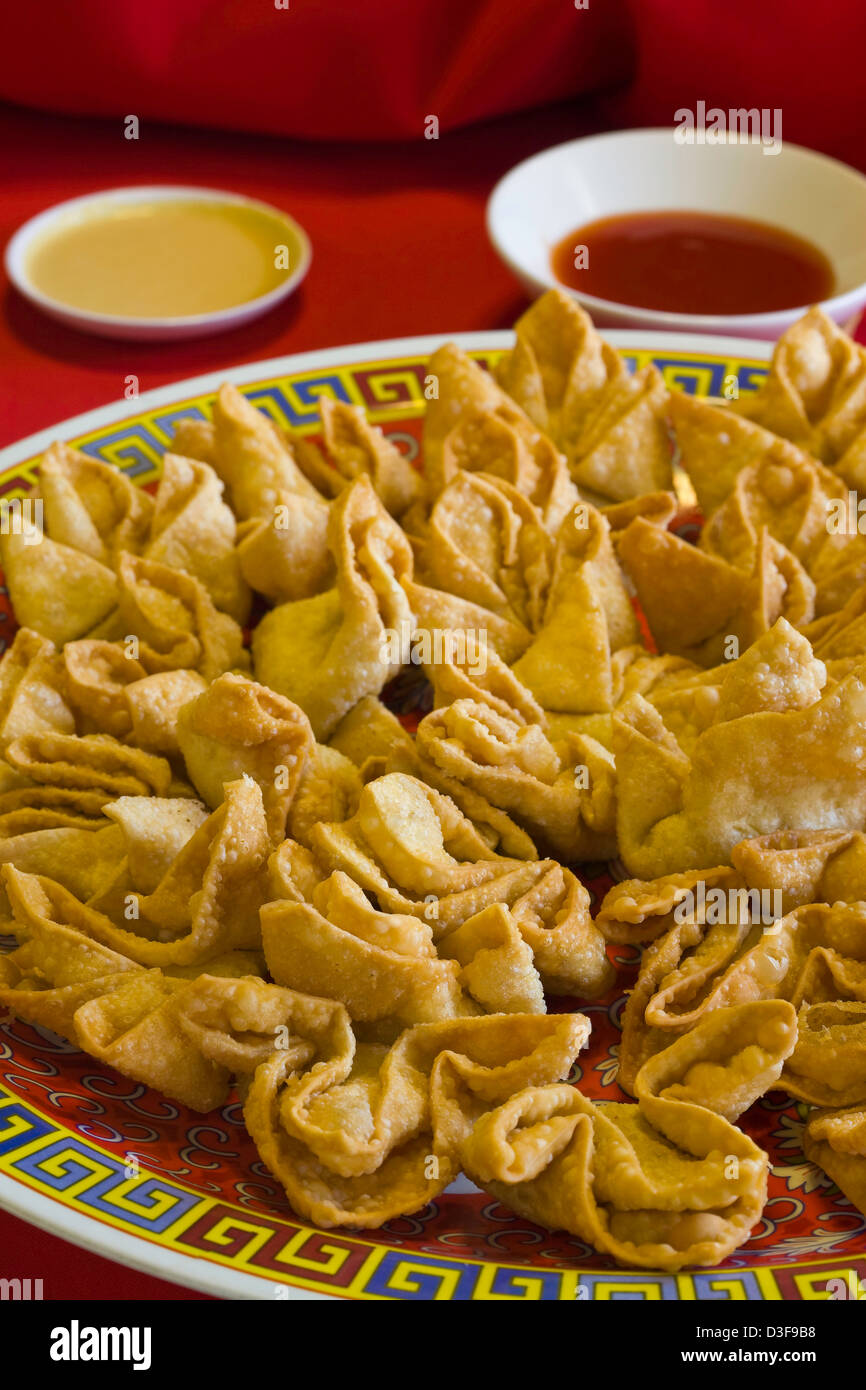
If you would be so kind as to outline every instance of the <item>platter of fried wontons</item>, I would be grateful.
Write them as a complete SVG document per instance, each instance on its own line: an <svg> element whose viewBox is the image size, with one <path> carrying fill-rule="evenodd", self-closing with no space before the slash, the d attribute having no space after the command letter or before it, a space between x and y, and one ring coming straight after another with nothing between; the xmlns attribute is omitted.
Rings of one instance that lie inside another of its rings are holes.
<svg viewBox="0 0 866 1390"><path fill-rule="evenodd" d="M111 1257L222 1296L383 1299L820 1298L840 1273L866 1274L866 520L866 351L812 309L761 360L756 345L661 335L601 337L575 301L554 290L529 307L512 332L369 345L262 364L122 402L17 446L0 477L0 553L5 581L0 711L0 1205Z"/></svg>

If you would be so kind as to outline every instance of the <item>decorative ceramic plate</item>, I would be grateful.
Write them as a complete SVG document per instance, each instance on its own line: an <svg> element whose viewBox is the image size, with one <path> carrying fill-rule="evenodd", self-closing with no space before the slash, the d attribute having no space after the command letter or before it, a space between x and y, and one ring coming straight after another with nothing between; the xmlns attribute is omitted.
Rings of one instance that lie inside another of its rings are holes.
<svg viewBox="0 0 866 1390"><path fill-rule="evenodd" d="M866 1220L802 1154L800 1138L805 1110L774 1091L750 1111L743 1124L771 1156L773 1167L766 1209L750 1240L719 1268L674 1274L624 1271L572 1237L535 1227L462 1180L421 1211L368 1233L322 1232L297 1219L248 1138L237 1101L202 1117L107 1069L58 1038L16 1020L0 1025L0 1205L42 1228L125 1264L222 1297L445 1300L702 1299L810 1299L826 1297L826 1281L851 1269L866 1277ZM219 380L228 377L280 424L315 434L318 398L325 393L363 406L411 459L419 452L426 358L442 339L438 337L377 343L276 360L171 386L56 426L8 451L0 476L0 494L11 496L33 484L41 451L57 437L117 466L144 486L155 481L177 418L208 415ZM734 340L624 332L608 335L633 368L654 361L670 386L700 394L722 394L726 378L751 391L765 373L761 345ZM592 1040L573 1076L592 1099L622 1100L615 1076L624 991L633 981L639 953L631 947L610 947L619 975L615 992L583 1009L593 1020ZM487 363L513 341L510 333L459 335L459 344ZM617 866L598 865L581 875L598 901ZM417 698L417 684L397 680L388 693L393 707L402 712ZM15 624L4 592L0 629L8 643ZM574 1001L555 1001L557 1010L574 1007Z"/></svg>

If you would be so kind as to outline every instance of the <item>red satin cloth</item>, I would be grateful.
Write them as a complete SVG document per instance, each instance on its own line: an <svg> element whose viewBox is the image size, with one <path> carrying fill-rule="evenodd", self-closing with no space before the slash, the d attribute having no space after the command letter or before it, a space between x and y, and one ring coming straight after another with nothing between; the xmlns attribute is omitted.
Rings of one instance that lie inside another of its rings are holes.
<svg viewBox="0 0 866 1390"><path fill-rule="evenodd" d="M4 7L0 98L57 111L162 120L314 138L360 140L422 138L426 117L436 114L442 133L478 120L607 88L629 76L634 61L626 0L590 0L585 10L568 0L291 0L281 9L271 0L147 0L146 4L122 4L115 0L49 1L49 5L21 3Z"/></svg>
<svg viewBox="0 0 866 1390"><path fill-rule="evenodd" d="M437 115L443 133L480 120L573 97L613 93L616 124L671 124L676 109L704 99L708 106L782 108L784 137L857 163L863 136L862 68L866 42L866 9L861 0L764 0L759 4L710 0L367 0L148 0L148 4L122 4L115 0L48 0L48 4L8 3L3 16L0 98L58 112L139 118L320 139L421 140L427 116Z"/></svg>

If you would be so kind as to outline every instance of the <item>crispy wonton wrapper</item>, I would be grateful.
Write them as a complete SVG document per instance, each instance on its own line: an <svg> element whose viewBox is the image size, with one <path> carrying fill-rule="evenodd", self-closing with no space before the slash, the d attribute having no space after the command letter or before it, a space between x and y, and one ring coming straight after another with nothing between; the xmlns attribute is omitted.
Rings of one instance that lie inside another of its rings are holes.
<svg viewBox="0 0 866 1390"><path fill-rule="evenodd" d="M669 532L639 517L621 534L617 554L633 582L654 639L661 651L673 653L708 667L729 657L732 638L742 651L783 617L797 627L810 621L814 613L815 586L799 561L763 528L756 540L750 571L742 570L717 555L705 553ZM695 603L695 594L701 594L701 603Z"/></svg>
<svg viewBox="0 0 866 1390"><path fill-rule="evenodd" d="M737 662L731 663L715 722L700 733L686 754L650 703L637 694L617 709L614 719L614 747L617 763L617 831L621 857L630 873L648 878L726 861L738 840L769 834L781 828L830 830L866 824L866 756L858 732L866 707L863 662L815 699L826 677L825 667L811 656L808 645L787 627L779 624ZM777 679L761 668L778 660ZM755 710L756 699L770 707Z"/></svg>
<svg viewBox="0 0 866 1390"><path fill-rule="evenodd" d="M779 338L774 349L770 371L759 392L742 397L734 406L746 416L829 463L839 458L866 424L866 353L818 307L812 307Z"/></svg>
<svg viewBox="0 0 866 1390"><path fill-rule="evenodd" d="M0 534L0 560L9 596L19 623L58 645L86 636L114 614L118 599L117 579L112 569L88 555L44 536L34 545L20 532L3 530Z"/></svg>
<svg viewBox="0 0 866 1390"><path fill-rule="evenodd" d="M543 992L530 949L508 909L496 903L444 935L434 944L432 924L413 915L374 911L361 889L343 873L338 871L312 889L312 903L278 900L262 907L263 942L269 970L277 982L344 1002L352 1018L362 1024L379 1023L378 1036L393 1035L406 1025L485 1012L545 1012Z"/></svg>
<svg viewBox="0 0 866 1390"><path fill-rule="evenodd" d="M540 624L552 563L552 544L537 509L507 482L478 473L458 472L435 500L429 523L429 544L425 552L425 576L435 588L451 592L515 624L534 630Z"/></svg>
<svg viewBox="0 0 866 1390"><path fill-rule="evenodd" d="M27 627L20 627L0 661L0 748L5 749L11 741L19 737L47 732L75 733L75 718L66 698L67 693L57 651L52 642Z"/></svg>
<svg viewBox="0 0 866 1390"><path fill-rule="evenodd" d="M98 461L63 444L53 444L43 457L40 468L39 491L33 503L43 509L37 528L5 528L0 538L0 555L8 589L19 622L60 644L90 634L112 618L119 595L114 569L121 551L139 552L145 543L154 505L149 495L135 486L118 468Z"/></svg>
<svg viewBox="0 0 866 1390"><path fill-rule="evenodd" d="M642 495L670 489L672 482L671 445L666 422L668 395L662 376L654 365L647 365L631 376L618 376L610 381L570 446L568 455L573 479L581 487L614 501L625 501Z"/></svg>
<svg viewBox="0 0 866 1390"><path fill-rule="evenodd" d="M285 837L287 815L315 744L307 717L296 704L241 675L223 674L190 704L183 706L178 715L178 742L191 780L206 803L214 810L223 800L225 786L247 773L257 782L262 791L269 832L277 844Z"/></svg>
<svg viewBox="0 0 866 1390"><path fill-rule="evenodd" d="M411 743L411 737L395 715L375 696L363 696L342 719L331 735L328 746L346 756L360 769L363 780L369 780L365 772L366 767L377 767L379 773L384 770L384 764L396 746Z"/></svg>
<svg viewBox="0 0 866 1390"><path fill-rule="evenodd" d="M837 961L827 952L821 962L824 985L815 981L815 967L820 963L814 951L807 964L811 977L808 984L811 993L817 993L819 1002L806 1003L799 1011L797 1045L785 1068L781 1084L794 1098L823 1107L849 1106L866 1102L866 962L860 962L852 987L860 993L858 999L820 999L824 990L832 994L839 986ZM851 965L847 962L842 987L851 988ZM801 980L801 990L807 982Z"/></svg>
<svg viewBox="0 0 866 1390"><path fill-rule="evenodd" d="M333 502L329 527L329 541L337 566L337 586L316 597L279 606L266 615L253 634L253 654L257 679L299 704L309 718L317 738L327 738L344 714L364 695L377 694L403 662L387 648L386 634L412 627L412 615L399 579L411 573L412 551L402 531L384 509L366 475L361 475Z"/></svg>
<svg viewBox="0 0 866 1390"><path fill-rule="evenodd" d="M866 899L866 837L859 831L781 831L741 842L731 852L732 863L751 888L781 892L784 913L812 903L855 902Z"/></svg>
<svg viewBox="0 0 866 1390"><path fill-rule="evenodd" d="M123 744L105 733L79 736L72 734L43 733L26 735L12 741L6 749L6 760L14 770L30 781L54 788L67 790L78 795L82 811L89 814L117 796L152 794L165 797L173 788L173 773L168 760Z"/></svg>
<svg viewBox="0 0 866 1390"><path fill-rule="evenodd" d="M220 389L214 407L211 463L227 487L230 502L237 517L242 520L256 516L271 516L280 494L287 493L322 502L321 495L304 475L295 459L287 438L272 422L233 386L225 383Z"/></svg>
<svg viewBox="0 0 866 1390"><path fill-rule="evenodd" d="M183 668L196 670L208 681L227 669L247 667L249 657L243 650L243 632L233 618L215 608L204 586L193 576L151 560L122 553L118 561L119 594L118 613L120 633L133 635L140 639L138 658L150 674Z"/></svg>
<svg viewBox="0 0 866 1390"><path fill-rule="evenodd" d="M369 423L363 408L322 396L319 405L324 443L339 479L349 483L361 473L369 475L376 492L388 512L398 518L418 499L423 489L421 477L407 459L379 428Z"/></svg>
<svg viewBox="0 0 866 1390"><path fill-rule="evenodd" d="M560 529L556 544L551 579L547 592L542 624L532 643L514 665L514 672L545 710L580 714L611 710L613 694L611 654L638 639L637 623L613 549L608 524L594 508L581 503Z"/></svg>
<svg viewBox="0 0 866 1390"><path fill-rule="evenodd" d="M849 1108L836 1110L817 1110L812 1112L805 1127L803 1138L804 1153L809 1160L818 1165L859 1210L866 1215L866 1107L860 1105Z"/></svg>
<svg viewBox="0 0 866 1390"><path fill-rule="evenodd" d="M695 396L676 391L669 394L670 411L679 450L679 461L691 480L704 517L709 519L732 492L739 474L754 465L766 464L771 467L797 467L808 460L808 455L787 441L736 412L729 406L722 406Z"/></svg>
<svg viewBox="0 0 866 1390"><path fill-rule="evenodd" d="M589 1034L590 1023L583 1015L531 1015L506 1014L422 1024L405 1031L392 1046L354 1043L350 1029L334 1027L330 1051L311 1069L296 1071L278 1051L257 1070L245 1104L245 1120L264 1162L281 1182L297 1214L324 1227L370 1228L423 1207L441 1193L457 1175L459 1146L480 1116L524 1085L543 1085L567 1074Z"/></svg>
<svg viewBox="0 0 866 1390"><path fill-rule="evenodd" d="M531 948L536 967L548 992L593 997L604 992L613 980L602 937L590 919L588 893L571 872L552 860L523 860L497 855L451 799L411 776L394 772L373 781L362 789L356 814L343 824L319 824L311 831L310 846L320 864L331 870L342 870L376 900L383 911L411 914L432 922L436 939L496 902L509 906L522 935Z"/></svg>
<svg viewBox="0 0 866 1390"><path fill-rule="evenodd" d="M241 573L235 546L236 521L233 512L223 499L223 485L214 470L207 464L168 453L164 457L147 544L143 552L147 558L192 575L203 584L216 608L228 613L243 626L249 615L251 595Z"/></svg>
<svg viewBox="0 0 866 1390"><path fill-rule="evenodd" d="M39 495L43 499L45 527L53 541L87 555L103 564L112 565L121 551L140 552L147 539L154 512L154 501L143 489L139 488L118 468L95 459L64 444L54 443L42 458L39 474Z"/></svg>
<svg viewBox="0 0 866 1390"><path fill-rule="evenodd" d="M672 1037L687 1031L719 1007L761 999L783 999L805 1007L800 1020L814 1006L866 1000L866 949L864 903L804 906L773 922L752 921L747 899L738 895L735 909L709 920L712 914L688 914L683 922L676 922L645 950L638 979L625 1008L620 1056L620 1085L631 1091L640 1065ZM852 1055L856 1074L862 1066L858 1047ZM826 1039L829 1043L832 1020L828 1017ZM832 1064L829 1050L822 1066ZM838 1043L845 1029L838 1029L835 1037Z"/></svg>
<svg viewBox="0 0 866 1390"><path fill-rule="evenodd" d="M568 744L553 747L538 724L501 714L486 703L460 699L424 717L415 736L421 774L427 780L430 768L454 783L479 795L492 806L504 810L529 832L537 848L569 861L606 859L615 853L615 769L612 755L593 739L572 735ZM475 819L468 805L461 804L466 814Z"/></svg>
<svg viewBox="0 0 866 1390"><path fill-rule="evenodd" d="M148 893L129 892L121 919L131 925L120 927L105 913L79 903L65 888L49 879L20 873L8 863L2 870L16 917L26 929L35 900L49 899L55 921L71 921L92 938L143 965L164 967L202 965L231 950L258 950L261 944L259 909L266 895L266 861L270 846L260 788L250 777L227 785L224 802L187 837L155 888Z"/></svg>
<svg viewBox="0 0 866 1390"><path fill-rule="evenodd" d="M480 1117L459 1149L466 1175L520 1215L554 1229L565 1229L625 1265L676 1270L688 1265L715 1265L743 1243L759 1217L766 1199L768 1156L730 1122L776 1080L796 1037L796 1017L790 1005L774 1002L721 1011L644 1066L636 1083L637 1105L614 1103L596 1106L572 1086L529 1087Z"/></svg>
<svg viewBox="0 0 866 1390"><path fill-rule="evenodd" d="M497 361L495 377L532 420L571 457L585 422L610 383L623 380L626 373L621 357L598 335L589 316L570 295L559 289L551 289L534 302L515 325L516 346Z"/></svg>

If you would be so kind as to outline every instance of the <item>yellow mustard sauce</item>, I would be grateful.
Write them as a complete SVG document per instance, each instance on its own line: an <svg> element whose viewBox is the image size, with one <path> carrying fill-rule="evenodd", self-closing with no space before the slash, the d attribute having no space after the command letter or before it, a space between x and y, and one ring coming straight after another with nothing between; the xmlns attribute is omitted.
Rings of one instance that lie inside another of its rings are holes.
<svg viewBox="0 0 866 1390"><path fill-rule="evenodd" d="M290 226L262 209L240 204L156 200L142 203L93 205L87 212L50 230L30 249L26 273L37 290L58 302L93 313L134 318L169 318L210 313L246 303L282 285L297 263Z"/></svg>

